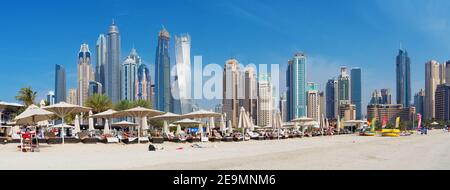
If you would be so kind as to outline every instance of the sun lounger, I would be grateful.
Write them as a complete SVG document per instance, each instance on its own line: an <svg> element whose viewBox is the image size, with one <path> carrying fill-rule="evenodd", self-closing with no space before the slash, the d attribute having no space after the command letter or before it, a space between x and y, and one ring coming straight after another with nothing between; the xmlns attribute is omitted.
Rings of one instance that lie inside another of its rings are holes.
<svg viewBox="0 0 450 190"><path fill-rule="evenodd" d="M148 143L150 142L150 141L148 137L140 137L139 140L140 143L145 143L143 144Z"/></svg>
<svg viewBox="0 0 450 190"><path fill-rule="evenodd" d="M122 142L126 144L137 144L138 142L138 138L134 137L131 137L124 139Z"/></svg>
<svg viewBox="0 0 450 190"><path fill-rule="evenodd" d="M164 143L164 140L166 140L162 137L152 137L151 140L152 143L156 144L160 144Z"/></svg>
<svg viewBox="0 0 450 190"><path fill-rule="evenodd" d="M222 140L222 141L227 142L233 142L233 137L229 136L228 137L224 137Z"/></svg>
<svg viewBox="0 0 450 190"><path fill-rule="evenodd" d="M119 138L115 137L109 137L107 138L106 139L106 143L111 143L111 144L115 143L119 143Z"/></svg>
<svg viewBox="0 0 450 190"><path fill-rule="evenodd" d="M194 138L189 138L186 140L190 143L196 143L201 141L201 139L196 137L192 137Z"/></svg>
<svg viewBox="0 0 450 190"><path fill-rule="evenodd" d="M77 138L65 138L64 141L66 144L76 144L81 142L81 140Z"/></svg>
<svg viewBox="0 0 450 190"><path fill-rule="evenodd" d="M7 144L9 141L10 140L6 137L0 137L0 144Z"/></svg>
<svg viewBox="0 0 450 190"><path fill-rule="evenodd" d="M98 140L100 139L91 137L89 138L85 138L81 140L83 142L81 143L88 144L95 144L100 141Z"/></svg>
<svg viewBox="0 0 450 190"><path fill-rule="evenodd" d="M48 138L47 141L48 144L62 144L62 138L58 137L51 137L53 138Z"/></svg>

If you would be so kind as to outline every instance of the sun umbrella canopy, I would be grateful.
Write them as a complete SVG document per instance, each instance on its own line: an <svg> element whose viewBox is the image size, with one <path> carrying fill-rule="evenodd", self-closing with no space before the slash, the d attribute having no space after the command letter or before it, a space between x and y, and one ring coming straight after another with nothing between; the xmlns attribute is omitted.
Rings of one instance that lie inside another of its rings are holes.
<svg viewBox="0 0 450 190"><path fill-rule="evenodd" d="M185 119L178 121L174 122L174 124L179 125L197 125L201 124L201 122L190 119Z"/></svg>
<svg viewBox="0 0 450 190"><path fill-rule="evenodd" d="M220 131L224 132L225 130L226 132L226 125L223 114L221 117L220 127Z"/></svg>
<svg viewBox="0 0 450 190"><path fill-rule="evenodd" d="M55 115L59 116L60 117L64 117L70 114L75 113L89 112L92 109L90 108L84 107L76 105L65 103L67 102L60 102L60 103L44 107L45 110L55 113Z"/></svg>
<svg viewBox="0 0 450 190"><path fill-rule="evenodd" d="M313 118L301 117L299 118L297 118L291 121L291 122L295 122L299 123L306 122L314 121L314 119Z"/></svg>
<svg viewBox="0 0 450 190"><path fill-rule="evenodd" d="M23 105L15 103L11 103L0 101L0 109L5 109L9 108L13 109L13 108L17 109L25 106L23 106Z"/></svg>
<svg viewBox="0 0 450 190"><path fill-rule="evenodd" d="M60 124L52 126L52 128L71 128L75 127L70 125L64 124Z"/></svg>
<svg viewBox="0 0 450 190"><path fill-rule="evenodd" d="M221 117L222 115L222 114L214 112L204 110L200 110L198 111L186 114L180 117L185 118L192 118L190 119L199 118L204 118L217 117Z"/></svg>
<svg viewBox="0 0 450 190"><path fill-rule="evenodd" d="M176 135L178 135L182 133L181 126L179 125L177 125Z"/></svg>
<svg viewBox="0 0 450 190"><path fill-rule="evenodd" d="M92 111L93 110L89 111L89 116L88 123L89 131L91 131L95 130L94 127L94 120L91 116L93 115Z"/></svg>
<svg viewBox="0 0 450 190"><path fill-rule="evenodd" d="M163 112L156 110L140 107L135 107L137 108L127 109L129 110L120 111L113 115L117 118L124 117L132 117L139 118L148 117L152 117L164 114Z"/></svg>
<svg viewBox="0 0 450 190"><path fill-rule="evenodd" d="M109 122L107 118L104 125L103 135L104 134L110 134Z"/></svg>
<svg viewBox="0 0 450 190"><path fill-rule="evenodd" d="M95 118L99 119L100 118L109 118L113 117L113 115L117 113L117 111L110 109L109 110L99 113L98 113L94 115L88 116L91 118Z"/></svg>
<svg viewBox="0 0 450 190"><path fill-rule="evenodd" d="M170 133L169 128L167 121L164 121L163 128L163 134L167 134Z"/></svg>
<svg viewBox="0 0 450 190"><path fill-rule="evenodd" d="M167 120L165 121L176 120L181 119L181 115L176 114L168 112L162 115L157 116L149 118L149 120Z"/></svg>
<svg viewBox="0 0 450 190"><path fill-rule="evenodd" d="M36 123L41 121L50 120L53 115L54 117L54 114L53 113L46 110L44 110L34 105L30 105L26 110L14 119L17 125L21 125L36 124Z"/></svg>
<svg viewBox="0 0 450 190"><path fill-rule="evenodd" d="M120 121L122 122L118 122L111 125L113 127L134 127L138 125L135 123L130 122L126 121Z"/></svg>

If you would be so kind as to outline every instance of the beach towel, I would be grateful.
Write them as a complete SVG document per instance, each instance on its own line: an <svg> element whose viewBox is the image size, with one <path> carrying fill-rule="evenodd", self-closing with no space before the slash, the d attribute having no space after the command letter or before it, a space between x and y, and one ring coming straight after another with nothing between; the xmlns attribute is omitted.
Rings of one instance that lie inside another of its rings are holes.
<svg viewBox="0 0 450 190"><path fill-rule="evenodd" d="M182 149L184 148L180 147L175 150L184 150Z"/></svg>

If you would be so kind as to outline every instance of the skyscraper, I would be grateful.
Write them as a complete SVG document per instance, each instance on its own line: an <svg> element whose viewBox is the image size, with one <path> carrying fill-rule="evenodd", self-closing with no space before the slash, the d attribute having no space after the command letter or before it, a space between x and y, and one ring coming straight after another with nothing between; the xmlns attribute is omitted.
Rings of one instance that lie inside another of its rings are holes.
<svg viewBox="0 0 450 190"><path fill-rule="evenodd" d="M372 94L371 100L370 101L370 105L384 104L383 102L381 93L377 90L379 89L375 89L373 93Z"/></svg>
<svg viewBox="0 0 450 190"><path fill-rule="evenodd" d="M170 67L169 46L170 34L164 27L159 33L158 39L158 43L156 51L155 70L155 108L161 111L167 112L171 112L173 110L171 90L170 75Z"/></svg>
<svg viewBox="0 0 450 190"><path fill-rule="evenodd" d="M382 101L381 99L382 104L392 104L392 95L390 91L390 89L383 89L379 90L381 91L381 95Z"/></svg>
<svg viewBox="0 0 450 190"><path fill-rule="evenodd" d="M307 113L306 82L306 69L307 61L305 53L296 53L292 59L288 63L287 75L286 76L287 85L288 93L287 91L288 111L288 120L290 120L301 117L305 117Z"/></svg>
<svg viewBox="0 0 450 190"><path fill-rule="evenodd" d="M49 91L47 94L46 101L47 101L49 105L51 105L55 104L55 95L54 91Z"/></svg>
<svg viewBox="0 0 450 190"><path fill-rule="evenodd" d="M139 65L137 76L137 86L136 99L139 100L145 100L152 103L153 106L152 94L153 94L152 90L152 86L151 81L150 71L147 66L148 65L142 64Z"/></svg>
<svg viewBox="0 0 450 190"><path fill-rule="evenodd" d="M288 114L287 106L287 102L286 95L287 97L286 93L283 93L280 98L279 108L281 112L282 121L284 122L288 122L288 117L287 112Z"/></svg>
<svg viewBox="0 0 450 190"><path fill-rule="evenodd" d="M314 119L316 121L320 121L320 104L319 89L318 84L309 82L307 84L306 94L307 92L307 117L310 118Z"/></svg>
<svg viewBox="0 0 450 190"><path fill-rule="evenodd" d="M119 30L115 23L113 22L109 29L106 40L106 55L105 78L105 92L109 97L113 103L119 102L120 98L120 86L121 88L120 79L120 62L121 43Z"/></svg>
<svg viewBox="0 0 450 190"><path fill-rule="evenodd" d="M445 121L446 121L450 120L450 86L445 84L441 84L437 86L435 96L435 116L436 120Z"/></svg>
<svg viewBox="0 0 450 190"><path fill-rule="evenodd" d="M338 103L339 105L346 104L350 104L351 102L351 90L352 92L351 85L351 76L349 75L347 67L341 67L341 70L340 75L338 78Z"/></svg>
<svg viewBox="0 0 450 190"><path fill-rule="evenodd" d="M99 82L94 81L90 81L89 84L89 89L88 91L89 97L93 96L95 94L103 94L103 87L101 83Z"/></svg>
<svg viewBox="0 0 450 190"><path fill-rule="evenodd" d="M125 100L134 101L136 96L135 94L136 92L136 87L137 75L138 67L135 61L129 55L122 65L121 74L121 100Z"/></svg>
<svg viewBox="0 0 450 190"><path fill-rule="evenodd" d="M257 115L258 115L257 121L258 125L259 126L263 127L268 126L272 123L273 104L272 97L272 86L270 82L269 75L265 74L260 76L258 84L258 108L257 106L258 111Z"/></svg>
<svg viewBox="0 0 450 190"><path fill-rule="evenodd" d="M95 73L96 71L95 77L95 81L99 82L102 86L105 86L105 74L106 58L107 54L106 53L107 46L106 45L106 39L104 35L105 34L100 34L97 41L96 46L96 68ZM104 87L103 89L102 88L104 94Z"/></svg>
<svg viewBox="0 0 450 190"><path fill-rule="evenodd" d="M61 67L63 66L57 64L55 67L55 103L65 102L66 100L66 92L67 94L66 87L66 75L64 67Z"/></svg>
<svg viewBox="0 0 450 190"><path fill-rule="evenodd" d="M93 80L94 80L94 74L91 63L91 57L89 49L89 46L86 44L82 44L78 55L78 63L77 67L78 72L77 83L78 88L77 89L77 104L83 106L87 100L89 96L89 82Z"/></svg>
<svg viewBox="0 0 450 190"><path fill-rule="evenodd" d="M356 108L356 119L360 120L361 118L362 120L362 93L361 74L361 68L352 68L351 71L351 100L352 104L355 104Z"/></svg>
<svg viewBox="0 0 450 190"><path fill-rule="evenodd" d="M68 93L67 100L66 102L70 104L75 104L73 105L77 104L77 89L70 89Z"/></svg>
<svg viewBox="0 0 450 190"><path fill-rule="evenodd" d="M179 36L175 36L175 48L176 70L175 82L176 88L175 93L178 95L174 98L179 100L181 114L185 114L190 112L192 108L191 107L191 98L192 94L191 89L191 64L190 57L191 41L191 37L187 34L183 34Z"/></svg>
<svg viewBox="0 0 450 190"><path fill-rule="evenodd" d="M397 104L402 104L404 108L405 107L409 107L410 106L411 98L411 85L410 76L411 78L410 71L410 59L406 50L399 49L399 53L396 59L396 88L397 100Z"/></svg>
<svg viewBox="0 0 450 190"><path fill-rule="evenodd" d="M443 67L436 61L435 60L431 60L425 64L425 93L424 114L424 119L431 119L435 118L435 94L437 86L438 85L442 84L442 82L446 80L441 79L442 75L441 75Z"/></svg>
<svg viewBox="0 0 450 190"><path fill-rule="evenodd" d="M415 94L414 99L414 105L416 108L417 113L422 115L423 117L424 115L424 107L425 97L425 93L424 89L420 89L420 91L419 92Z"/></svg>
<svg viewBox="0 0 450 190"><path fill-rule="evenodd" d="M239 110L241 105L240 102L244 98L243 94L242 89L244 85L241 79L240 64L236 59L230 59L225 62L223 77L223 113L226 113L227 119L226 117L227 122L231 120L234 127L237 127L237 121L239 117Z"/></svg>
<svg viewBox="0 0 450 190"><path fill-rule="evenodd" d="M327 81L325 92L326 94L326 117L329 118L335 118L335 117L337 113L337 80L333 79L331 79Z"/></svg>
<svg viewBox="0 0 450 190"><path fill-rule="evenodd" d="M257 123L258 113L257 104L258 106L258 87L257 83L256 70L252 67L246 67L243 75L241 76L244 76L244 81L243 85L238 86L241 88L244 88L243 92L245 93L243 101L243 106L248 113L253 123ZM266 79L270 77L268 76L262 76L266 78ZM272 98L272 96L269 97Z"/></svg>

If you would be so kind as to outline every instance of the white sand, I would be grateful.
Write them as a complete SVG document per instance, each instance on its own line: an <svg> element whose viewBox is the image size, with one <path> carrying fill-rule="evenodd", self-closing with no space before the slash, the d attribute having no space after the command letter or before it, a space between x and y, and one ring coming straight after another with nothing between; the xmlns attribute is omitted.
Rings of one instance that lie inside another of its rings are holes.
<svg viewBox="0 0 450 190"><path fill-rule="evenodd" d="M0 145L0 170L11 169L106 169L201 169L288 169L382 169L450 169L450 133L434 130L427 136L414 135L409 137L390 138L386 137L362 137L354 135L345 135L330 137L298 138L294 139L265 141L202 143L206 148L199 149L190 147L190 143L183 144L163 143L164 151L147 152L148 145L107 145L103 144L91 145L80 144L72 145L41 145L41 152L35 153L23 153L16 150L17 144ZM183 147L183 150L175 150L179 147Z"/></svg>

